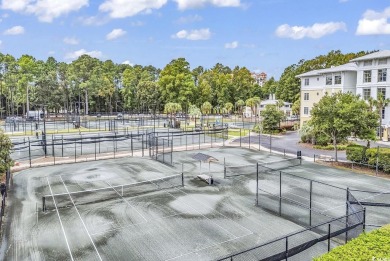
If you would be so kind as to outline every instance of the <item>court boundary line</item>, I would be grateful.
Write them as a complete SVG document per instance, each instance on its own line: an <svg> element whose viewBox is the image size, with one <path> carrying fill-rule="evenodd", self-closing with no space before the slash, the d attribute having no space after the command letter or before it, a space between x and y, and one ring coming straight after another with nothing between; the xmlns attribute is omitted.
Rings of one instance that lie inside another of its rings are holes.
<svg viewBox="0 0 390 261"><path fill-rule="evenodd" d="M143 218L145 222L149 222L148 221L135 207L130 204L131 203L127 201L129 200L123 199L125 198L121 195L120 194L108 181L103 181L107 184L114 190L123 201L133 209Z"/></svg>
<svg viewBox="0 0 390 261"><path fill-rule="evenodd" d="M65 230L63 226L61 218L58 210L54 196L53 197L53 202L55 206L56 212L59 219L62 231L65 238L66 244L68 248L69 253L72 261L74 261L74 259L69 245L68 240L66 235ZM53 195L53 192L49 181L47 177L46 178L51 194Z"/></svg>
<svg viewBox="0 0 390 261"><path fill-rule="evenodd" d="M99 252L85 224L78 209L75 204L71 195L70 194L66 185L62 178L61 174L60 176L61 182L62 182L65 188L68 193L68 194L77 213L83 225L85 230L86 230L87 234L91 241L99 258L101 261L103 260L99 253Z"/></svg>

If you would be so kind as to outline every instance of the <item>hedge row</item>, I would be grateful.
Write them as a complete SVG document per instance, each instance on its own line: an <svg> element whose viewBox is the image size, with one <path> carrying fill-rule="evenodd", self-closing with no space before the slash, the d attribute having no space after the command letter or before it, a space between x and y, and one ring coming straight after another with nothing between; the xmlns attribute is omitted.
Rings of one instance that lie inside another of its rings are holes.
<svg viewBox="0 0 390 261"><path fill-rule="evenodd" d="M390 148L379 148L379 155L378 153L378 149L376 148L371 148L367 149L365 146L359 145L350 145L346 147L346 152L347 158L348 160L361 163L365 163L371 165L376 165L377 159L377 153L378 155L378 166L384 171L390 173Z"/></svg>
<svg viewBox="0 0 390 261"><path fill-rule="evenodd" d="M328 253L320 257L313 259L316 261L337 261L341 260L345 261L354 260L390 260L390 225L388 225L368 233L363 233L358 237L350 241L346 244L335 248Z"/></svg>

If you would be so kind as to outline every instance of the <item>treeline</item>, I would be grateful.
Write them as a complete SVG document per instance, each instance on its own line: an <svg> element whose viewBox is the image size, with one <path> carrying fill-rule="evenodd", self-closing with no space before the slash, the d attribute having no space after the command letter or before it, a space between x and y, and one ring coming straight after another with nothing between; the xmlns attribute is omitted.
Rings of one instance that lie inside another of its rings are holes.
<svg viewBox="0 0 390 261"><path fill-rule="evenodd" d="M252 107L254 103L267 98L269 94L276 94L277 99L295 103L295 112L299 113L299 100L300 82L295 76L310 70L324 68L334 65L341 65L356 57L366 54L366 52L343 54L339 51L333 51L326 55L319 56L312 60L306 61L302 60L286 68L278 82L271 78L261 88L255 81L246 67L240 67L230 68L219 63L210 69L206 69L201 66L191 69L189 63L183 58L174 59L162 69L151 66L116 64L110 60L102 61L84 54L70 64L56 61L53 57L49 57L46 61L38 60L29 55L23 55L18 59L8 54L0 54L0 116L21 114L25 115L27 110L37 110L44 107L53 112L80 110L85 113L123 111L140 111L145 112L153 110L162 111L167 103L178 103L184 111L191 106L199 108L206 104L214 109L222 110L228 108L233 111L240 111L243 104Z"/></svg>

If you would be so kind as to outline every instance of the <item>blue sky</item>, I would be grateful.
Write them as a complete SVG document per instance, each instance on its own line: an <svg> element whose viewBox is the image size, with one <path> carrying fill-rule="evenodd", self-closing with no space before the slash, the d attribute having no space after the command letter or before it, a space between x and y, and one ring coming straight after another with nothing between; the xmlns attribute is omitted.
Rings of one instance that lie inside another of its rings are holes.
<svg viewBox="0 0 390 261"><path fill-rule="evenodd" d="M12 54L17 58L26 53L43 60L52 55L59 61L70 62L85 53L103 60L110 59L117 63L151 65L162 68L173 59L183 57L189 61L192 68L200 65L210 69L218 62L231 67L244 66L253 71L263 71L277 79L286 67L303 59L310 59L318 55L339 49L343 52L355 52L363 50L379 50L390 49L390 0L384 0L1 0L0 29L0 52Z"/></svg>

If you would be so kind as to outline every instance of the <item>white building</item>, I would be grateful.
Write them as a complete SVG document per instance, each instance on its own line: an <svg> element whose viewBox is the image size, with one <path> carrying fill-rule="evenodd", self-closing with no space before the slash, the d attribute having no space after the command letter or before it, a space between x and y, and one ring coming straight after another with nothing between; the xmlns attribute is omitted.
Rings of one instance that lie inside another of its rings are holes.
<svg viewBox="0 0 390 261"><path fill-rule="evenodd" d="M310 119L310 112L314 105L319 102L321 98L327 94L330 94L338 92L347 92L356 93L357 71L358 66L354 63L349 63L344 65L323 69L310 71L296 76L301 79L301 98L300 121L301 126Z"/></svg>
<svg viewBox="0 0 390 261"><path fill-rule="evenodd" d="M278 107L285 115L285 116L290 117L292 114L292 103L287 102L283 102L283 105L279 107L279 105L279 101L274 99L271 99L267 100L261 101L260 106L258 106L258 114L259 116L264 109L265 111L266 106L269 105L273 105Z"/></svg>
<svg viewBox="0 0 390 261"><path fill-rule="evenodd" d="M359 94L364 100L368 100L369 96L376 100L378 96L378 93L382 93L385 98L390 98L390 81L386 74L390 71L390 50L385 50L370 54L351 60L351 61L356 63L357 67L357 75L356 94ZM385 107L382 112L382 126L386 127L390 125L390 107Z"/></svg>

